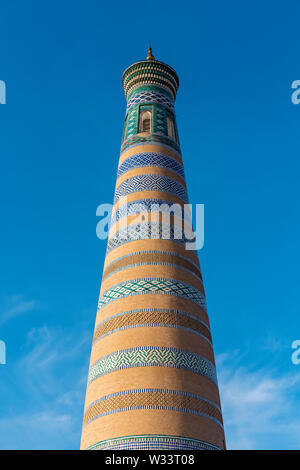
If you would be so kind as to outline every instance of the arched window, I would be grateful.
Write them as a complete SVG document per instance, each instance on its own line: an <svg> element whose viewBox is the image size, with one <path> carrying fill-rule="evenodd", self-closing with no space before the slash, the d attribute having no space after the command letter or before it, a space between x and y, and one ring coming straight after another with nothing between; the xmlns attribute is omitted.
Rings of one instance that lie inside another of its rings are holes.
<svg viewBox="0 0 300 470"><path fill-rule="evenodd" d="M176 136L174 123L173 119L168 116L167 119L167 123L168 137L175 141L176 141Z"/></svg>
<svg viewBox="0 0 300 470"><path fill-rule="evenodd" d="M140 115L140 121L139 132L143 133L151 133L151 112L146 110L144 111L142 111Z"/></svg>

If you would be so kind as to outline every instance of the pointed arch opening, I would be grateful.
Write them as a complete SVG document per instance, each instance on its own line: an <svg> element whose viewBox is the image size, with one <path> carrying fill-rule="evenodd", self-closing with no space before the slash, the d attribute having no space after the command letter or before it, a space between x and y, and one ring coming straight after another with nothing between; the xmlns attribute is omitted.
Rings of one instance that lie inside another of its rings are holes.
<svg viewBox="0 0 300 470"><path fill-rule="evenodd" d="M147 110L143 110L140 114L140 119L139 132L141 133L145 133L150 134L151 132L151 111Z"/></svg>
<svg viewBox="0 0 300 470"><path fill-rule="evenodd" d="M171 117L168 116L167 119L167 125L168 137L170 138L176 142L177 141L176 136L174 121Z"/></svg>

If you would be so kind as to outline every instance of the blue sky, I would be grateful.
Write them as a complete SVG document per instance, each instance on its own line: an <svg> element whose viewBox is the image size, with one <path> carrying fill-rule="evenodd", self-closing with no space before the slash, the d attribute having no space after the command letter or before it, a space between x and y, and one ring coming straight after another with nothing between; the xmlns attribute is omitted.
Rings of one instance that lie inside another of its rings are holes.
<svg viewBox="0 0 300 470"><path fill-rule="evenodd" d="M0 449L77 449L79 445L88 363L106 243L96 238L96 209L99 204L112 202L125 110L121 79L124 69L134 61L144 59L149 39L156 58L170 64L178 73L180 80L176 109L190 202L205 204L205 246L199 253L205 283L217 361L228 448L256 449L300 449L300 368L291 363L291 342L300 338L299 303L299 201L300 107L291 103L291 83L300 78L299 51L299 2L228 1L175 3L170 1L135 2L61 1L14 1L1 4L0 25L0 77L7 85L7 105L0 105L0 144L1 166L0 183L1 227L0 340L6 341L7 365L0 365Z"/></svg>

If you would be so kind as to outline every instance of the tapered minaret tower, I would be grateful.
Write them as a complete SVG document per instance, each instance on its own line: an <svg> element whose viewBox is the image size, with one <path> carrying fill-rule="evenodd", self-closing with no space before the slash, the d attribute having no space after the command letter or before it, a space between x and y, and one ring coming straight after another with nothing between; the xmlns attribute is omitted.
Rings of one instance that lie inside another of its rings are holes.
<svg viewBox="0 0 300 470"><path fill-rule="evenodd" d="M108 242L91 355L83 425L81 449L225 449L225 442L212 343L202 278L196 251L186 250L187 238L191 238L187 223L184 237L178 236L184 213L182 209L188 200L174 109L174 104L179 83L176 72L169 66L154 59L150 46L147 59L133 64L125 70L122 81L127 101L127 106L109 238ZM168 215L171 225L166 223Z"/></svg>

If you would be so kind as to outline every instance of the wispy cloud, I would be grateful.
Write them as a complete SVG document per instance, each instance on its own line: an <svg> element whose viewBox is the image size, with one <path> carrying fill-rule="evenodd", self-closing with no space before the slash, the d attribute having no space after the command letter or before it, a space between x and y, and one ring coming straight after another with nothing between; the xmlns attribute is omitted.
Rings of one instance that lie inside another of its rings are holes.
<svg viewBox="0 0 300 470"><path fill-rule="evenodd" d="M60 326L53 329L45 325L30 329L24 338L24 343L20 347L21 355L19 359L7 366L7 378L1 391L0 416L0 449L70 449L79 447L82 415L83 411L90 344L90 332L85 325L77 325L72 329Z"/></svg>
<svg viewBox="0 0 300 470"><path fill-rule="evenodd" d="M14 295L4 301L0 309L0 325L2 325L8 321L18 316L20 316L33 310L37 308L40 304L35 300L24 300L21 295Z"/></svg>
<svg viewBox="0 0 300 470"><path fill-rule="evenodd" d="M275 370L270 370L266 367L257 369L253 367L246 367L241 365L241 359L237 353L220 355L217 359L219 374L219 379L228 449L295 449L300 448L300 371L297 370L283 374Z"/></svg>
<svg viewBox="0 0 300 470"><path fill-rule="evenodd" d="M57 409L51 410L48 405L47 409L44 409L39 412L30 412L14 414L10 414L0 420L1 449L44 449L63 448L70 443L69 435L74 435L74 426L76 422L76 416L69 412L65 413L61 412Z"/></svg>
<svg viewBox="0 0 300 470"><path fill-rule="evenodd" d="M66 332L64 328L51 329L45 326L38 328L33 328L28 332L25 344L23 350L23 355L17 365L19 372L23 374L23 379L31 393L34 393L40 396L43 392L47 395L50 393L54 394L57 389L65 382L67 376L71 376L74 372L74 362L80 359L80 355L83 350L89 346L90 336L86 330L77 331ZM87 373L87 369L84 369L84 377ZM78 369L75 377L79 378Z"/></svg>

